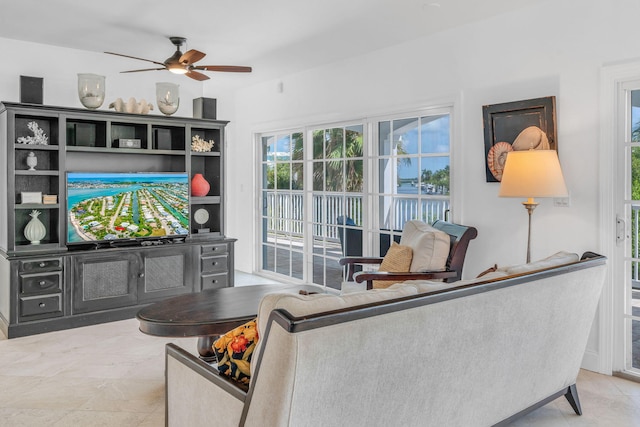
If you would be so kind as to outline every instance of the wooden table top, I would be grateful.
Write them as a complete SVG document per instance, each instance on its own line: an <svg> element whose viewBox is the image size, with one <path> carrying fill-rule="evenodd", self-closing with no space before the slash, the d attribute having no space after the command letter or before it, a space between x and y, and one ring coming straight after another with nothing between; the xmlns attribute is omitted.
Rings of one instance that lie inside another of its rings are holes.
<svg viewBox="0 0 640 427"><path fill-rule="evenodd" d="M220 335L256 317L260 301L266 294L276 292L286 292L297 293L301 290L312 292L324 292L325 288L315 285L252 285L214 289L173 297L153 304L140 310L136 316L140 324L140 330L144 333L157 336L178 337Z"/></svg>

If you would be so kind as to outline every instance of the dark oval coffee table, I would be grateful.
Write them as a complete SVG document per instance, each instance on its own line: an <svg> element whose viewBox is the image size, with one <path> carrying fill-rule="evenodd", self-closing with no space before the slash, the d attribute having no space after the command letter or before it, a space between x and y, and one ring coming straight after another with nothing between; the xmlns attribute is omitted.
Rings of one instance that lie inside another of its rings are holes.
<svg viewBox="0 0 640 427"><path fill-rule="evenodd" d="M260 300L267 294L275 292L284 292L299 293L300 291L312 293L326 293L326 288L315 285L251 285L244 286L205 290L199 293L194 293L173 297L153 304L140 310L136 316L140 324L140 330L144 333L151 335L169 337L198 337L198 352L203 360L211 361L215 357L211 347L213 343L219 336L244 323L256 317Z"/></svg>

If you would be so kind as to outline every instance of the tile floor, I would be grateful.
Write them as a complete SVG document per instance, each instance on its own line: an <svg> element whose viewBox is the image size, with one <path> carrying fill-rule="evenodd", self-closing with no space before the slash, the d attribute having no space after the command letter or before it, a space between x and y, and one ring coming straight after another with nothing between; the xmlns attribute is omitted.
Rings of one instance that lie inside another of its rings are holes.
<svg viewBox="0 0 640 427"><path fill-rule="evenodd" d="M136 319L134 319L8 340L0 335L0 427L42 426L65 427L85 426L150 427L164 426L164 344L174 342L186 349L195 352L196 338L169 339L149 336L139 333ZM577 417L563 397L514 422L512 426L584 426L623 427L640 425L640 384L619 378L606 376L582 370L577 382L584 415ZM239 274L237 281L244 284L270 282Z"/></svg>

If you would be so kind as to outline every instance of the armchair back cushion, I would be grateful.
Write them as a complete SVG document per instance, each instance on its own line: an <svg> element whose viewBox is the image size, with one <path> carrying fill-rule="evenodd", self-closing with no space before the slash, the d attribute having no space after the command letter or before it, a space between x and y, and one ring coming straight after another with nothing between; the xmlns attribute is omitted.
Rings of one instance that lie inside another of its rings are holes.
<svg viewBox="0 0 640 427"><path fill-rule="evenodd" d="M443 231L437 229L421 221L412 220L405 223L400 242L401 245L412 247L413 256L410 269L411 272L437 271L446 270L451 241L449 235Z"/></svg>

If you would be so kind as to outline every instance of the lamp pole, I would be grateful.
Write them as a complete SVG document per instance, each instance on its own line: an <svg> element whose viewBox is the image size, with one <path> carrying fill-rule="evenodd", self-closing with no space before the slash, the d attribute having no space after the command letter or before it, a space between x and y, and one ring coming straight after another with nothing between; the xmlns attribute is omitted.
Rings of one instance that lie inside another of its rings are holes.
<svg viewBox="0 0 640 427"><path fill-rule="evenodd" d="M522 202L523 206L527 209L528 213L528 233L527 248L526 263L530 263L531 255L530 257L531 235L531 222L532 214L534 210L538 205L534 200L534 198L528 198L527 202Z"/></svg>

